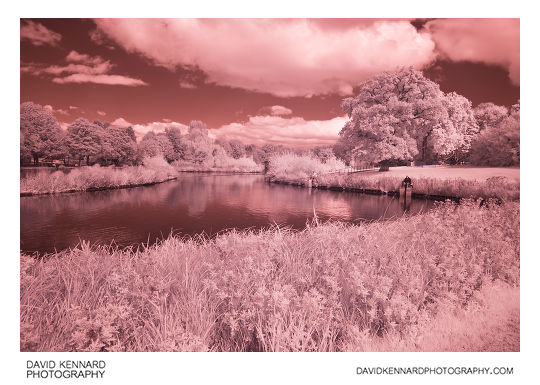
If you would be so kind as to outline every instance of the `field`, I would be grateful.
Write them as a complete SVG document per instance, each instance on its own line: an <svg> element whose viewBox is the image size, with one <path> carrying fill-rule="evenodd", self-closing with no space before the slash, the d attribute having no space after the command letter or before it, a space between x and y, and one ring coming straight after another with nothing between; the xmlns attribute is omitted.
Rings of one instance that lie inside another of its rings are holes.
<svg viewBox="0 0 540 385"><path fill-rule="evenodd" d="M519 350L519 278L520 274L519 221L519 202L479 204L474 201L464 201L459 205L447 202L426 213L393 221L348 225L340 223L314 224L299 232L276 227L261 231L229 232L213 239L171 237L154 246L120 250L113 247L92 247L83 242L80 247L37 259L21 254L21 351L408 351L448 351Z"/></svg>

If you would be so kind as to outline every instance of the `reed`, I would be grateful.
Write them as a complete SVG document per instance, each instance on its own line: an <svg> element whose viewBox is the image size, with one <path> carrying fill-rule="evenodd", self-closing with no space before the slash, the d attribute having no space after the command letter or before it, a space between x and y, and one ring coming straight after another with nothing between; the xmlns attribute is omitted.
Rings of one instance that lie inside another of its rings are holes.
<svg viewBox="0 0 540 385"><path fill-rule="evenodd" d="M480 207L475 201L465 201L458 205L447 202L424 214L389 221L350 225L341 223L311 224L303 232L274 227L258 231L231 231L211 239L200 237L170 237L155 245L122 249L81 243L78 247L39 259L21 254L21 290L20 295L21 351L350 351L375 350L463 350L460 346L438 345L428 326L437 321L439 333L448 314L472 314L471 309L480 306L486 319L495 319L491 308L478 299L491 293L495 284L500 294L519 292L520 257L519 252L519 203L489 204ZM468 345L465 349L474 350L478 346Z"/></svg>

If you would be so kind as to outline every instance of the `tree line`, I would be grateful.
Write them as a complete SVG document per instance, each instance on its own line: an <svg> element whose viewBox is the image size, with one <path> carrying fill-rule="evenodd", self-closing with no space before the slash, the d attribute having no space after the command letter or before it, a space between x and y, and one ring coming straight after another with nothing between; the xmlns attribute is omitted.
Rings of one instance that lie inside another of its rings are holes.
<svg viewBox="0 0 540 385"><path fill-rule="evenodd" d="M259 146L252 144L247 145L238 140L210 139L206 125L200 121L192 121L184 135L178 127L168 127L161 133L149 132L138 143L132 127L117 127L97 120L93 122L79 117L63 131L50 110L32 102L21 103L21 165L32 161L36 166L40 160L61 160L66 164L77 165L98 163L104 165L139 164L144 157L161 155L169 162L187 163L210 167L220 164L227 164L228 159L252 158L257 164L266 164L272 155L290 152L301 154L309 153L324 162L331 157L337 157L347 164L362 165L400 165L410 161L429 162L464 163L485 166L515 166L520 164L520 102L509 108L485 102L473 108L468 99L454 92L444 93L436 83L424 77L422 72L409 68L390 73L382 73L361 84L357 96L344 99L341 107L350 119L342 129L335 145L331 147L317 147L311 150L293 149L274 144Z"/></svg>
<svg viewBox="0 0 540 385"><path fill-rule="evenodd" d="M258 164L264 164L272 155L289 151L283 145L267 144L260 146L252 144L247 145L236 139L229 140L221 139L214 140L209 137L207 127L202 121L192 121L185 135L178 127L168 127L161 133L147 132L138 143L133 127L117 127L98 120L91 122L84 118L78 118L68 126L66 130L61 129L51 110L32 102L25 102L20 105L20 150L21 164L32 163L37 166L40 161L50 162L56 160L60 161L67 165L95 164L108 165L127 165L140 164L143 158L161 155L169 162L182 162L201 165L208 165L221 162L225 163L227 159L251 158Z"/></svg>

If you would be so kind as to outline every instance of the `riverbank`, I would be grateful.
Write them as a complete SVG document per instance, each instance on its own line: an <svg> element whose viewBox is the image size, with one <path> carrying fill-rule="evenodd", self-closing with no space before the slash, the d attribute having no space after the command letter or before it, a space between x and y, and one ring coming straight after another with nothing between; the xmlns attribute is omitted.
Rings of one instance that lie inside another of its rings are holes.
<svg viewBox="0 0 540 385"><path fill-rule="evenodd" d="M94 166L74 169L67 173L60 171L55 171L51 173L39 173L21 179L20 184L20 197L28 196L89 191L97 191L113 189L121 189L135 187L152 185L176 179L177 175L177 171L164 160L160 158L153 158L151 159L145 159L143 166L136 166L120 168Z"/></svg>
<svg viewBox="0 0 540 385"><path fill-rule="evenodd" d="M252 158L238 158L240 159L229 158L225 158L220 161L219 166L215 164L210 165L204 164L181 161L176 161L172 163L176 170L180 172L195 172L218 173L262 173L265 166L256 164Z"/></svg>
<svg viewBox="0 0 540 385"><path fill-rule="evenodd" d="M435 320L452 320L449 315L481 309L486 319L496 319L493 307L478 299L486 296L512 298L519 289L519 202L479 206L476 202L465 201L458 205L446 203L424 214L388 221L354 225L330 223L295 232L277 227L262 231L228 232L212 239L171 237L154 246L121 250L113 247L91 247L84 241L80 247L51 255L40 260L21 254L21 351L346 351L377 350L385 346L390 350L413 350L419 335L426 337L431 329L423 327ZM443 346L432 347L428 350L449 350ZM469 345L465 350L478 349Z"/></svg>
<svg viewBox="0 0 540 385"><path fill-rule="evenodd" d="M519 169L497 170L473 168L434 167L430 168L402 167L396 167L387 172L372 171L353 173L333 173L317 174L312 180L312 188L379 194L399 195L400 186L405 176L411 177L413 185L413 197L436 199L491 198L512 201L519 200L520 194ZM274 183L288 184L309 187L309 178L288 177L284 175L271 174L267 176L267 181Z"/></svg>

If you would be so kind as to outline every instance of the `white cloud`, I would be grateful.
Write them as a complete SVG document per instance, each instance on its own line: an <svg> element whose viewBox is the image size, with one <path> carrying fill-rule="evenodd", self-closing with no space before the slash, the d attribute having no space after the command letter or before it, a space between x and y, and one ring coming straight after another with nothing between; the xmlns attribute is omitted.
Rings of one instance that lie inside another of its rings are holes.
<svg viewBox="0 0 540 385"><path fill-rule="evenodd" d="M238 139L246 143L261 144L269 143L282 144L303 147L310 147L318 145L332 145L337 141L339 132L348 120L347 117L338 117L328 120L305 120L300 117L285 118L278 116L271 116L267 115L250 117L249 121L245 123L233 123L225 125L217 129L210 130L211 133L217 137L222 137L228 139Z"/></svg>
<svg viewBox="0 0 540 385"><path fill-rule="evenodd" d="M20 36L21 40L26 40L30 41L34 45L38 46L47 45L56 46L63 36L47 28L43 24L29 21L22 25L21 24L20 32Z"/></svg>
<svg viewBox="0 0 540 385"><path fill-rule="evenodd" d="M186 134L189 128L187 125L180 123L172 121L169 119L163 119L163 121L153 122L148 123L144 124L133 124L124 119L125 118L120 117L113 121L111 125L119 127L126 127L131 126L136 134L138 141L147 133L151 131L157 133L164 132L167 127L176 127L181 130L182 134Z"/></svg>
<svg viewBox="0 0 540 385"><path fill-rule="evenodd" d="M148 84L140 79L122 75L110 74L114 66L110 61L104 59L99 56L92 57L86 54L82 54L72 50L65 58L69 64L60 66L58 65L47 66L32 64L23 64L21 67L21 72L30 73L37 76L44 75L56 75L51 79L55 83L61 84L70 83L89 83L111 85L136 86L143 86Z"/></svg>
<svg viewBox="0 0 540 385"><path fill-rule="evenodd" d="M105 112L101 111L100 112L98 109L97 114L101 116L105 116L107 114Z"/></svg>
<svg viewBox="0 0 540 385"><path fill-rule="evenodd" d="M516 85L520 85L520 19L439 19L428 22L425 27L432 36L442 57L455 61L470 61L502 66L508 70L511 81Z"/></svg>
<svg viewBox="0 0 540 385"><path fill-rule="evenodd" d="M69 112L65 110L61 109L55 109L50 105L46 105L43 107L54 113L55 113L63 115L69 115Z"/></svg>
<svg viewBox="0 0 540 385"><path fill-rule="evenodd" d="M271 112L270 110L271 115L277 116L288 115L292 114L292 110L286 107L278 105L275 105L270 107Z"/></svg>
<svg viewBox="0 0 540 385"><path fill-rule="evenodd" d="M96 21L99 29L129 52L137 52L152 60L156 64L173 70L178 66L199 68L208 76L206 81L228 86L269 93L284 97L331 93L350 94L354 86L376 73L402 66L423 67L435 58L434 43L428 33L420 33L407 21L372 21L342 29L328 27L324 24L301 19L278 20L274 19L202 19L101 19Z"/></svg>

